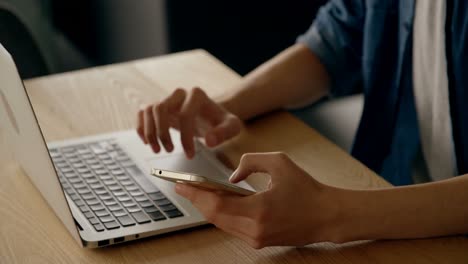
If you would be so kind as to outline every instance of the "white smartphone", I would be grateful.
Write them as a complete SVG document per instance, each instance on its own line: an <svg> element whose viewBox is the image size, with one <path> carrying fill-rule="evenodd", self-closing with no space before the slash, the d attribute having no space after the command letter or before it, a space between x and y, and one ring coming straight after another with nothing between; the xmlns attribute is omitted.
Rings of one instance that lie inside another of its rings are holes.
<svg viewBox="0 0 468 264"><path fill-rule="evenodd" d="M223 191L245 196L254 194L256 192L249 190L245 189L238 186L217 180L211 179L211 178L199 175L186 173L182 172L177 172L164 170L153 168L150 174L156 177L173 182L186 184L205 189L212 190Z"/></svg>

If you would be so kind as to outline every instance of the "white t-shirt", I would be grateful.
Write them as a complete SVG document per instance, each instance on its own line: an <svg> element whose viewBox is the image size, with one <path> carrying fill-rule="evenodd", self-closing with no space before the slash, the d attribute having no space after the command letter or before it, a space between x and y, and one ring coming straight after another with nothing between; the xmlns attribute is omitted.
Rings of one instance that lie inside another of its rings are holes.
<svg viewBox="0 0 468 264"><path fill-rule="evenodd" d="M413 30L413 85L415 102L421 141L422 155L425 161L428 175L424 175L424 170L420 163L416 162L413 176L416 182L424 181L424 178L435 181L449 178L455 176L457 172L455 150L452 133L452 127L450 111L445 38L446 0L416 0Z"/></svg>

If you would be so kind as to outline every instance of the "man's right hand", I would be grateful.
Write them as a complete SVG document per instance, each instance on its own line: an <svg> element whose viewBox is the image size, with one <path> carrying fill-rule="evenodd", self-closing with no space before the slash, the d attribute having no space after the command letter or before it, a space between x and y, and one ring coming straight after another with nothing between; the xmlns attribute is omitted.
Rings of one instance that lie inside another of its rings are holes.
<svg viewBox="0 0 468 264"><path fill-rule="evenodd" d="M167 152L173 151L173 145L169 130L170 126L180 131L181 140L186 156L190 159L195 155L194 137L203 137L208 147L212 147L216 146L240 133L242 122L237 116L229 112L220 105L211 100L201 88L193 88L190 92L180 89L175 90L172 94L162 101L148 106L138 112L138 124L137 131L140 137L145 144L149 144L154 152L158 153L161 149L162 144Z"/></svg>

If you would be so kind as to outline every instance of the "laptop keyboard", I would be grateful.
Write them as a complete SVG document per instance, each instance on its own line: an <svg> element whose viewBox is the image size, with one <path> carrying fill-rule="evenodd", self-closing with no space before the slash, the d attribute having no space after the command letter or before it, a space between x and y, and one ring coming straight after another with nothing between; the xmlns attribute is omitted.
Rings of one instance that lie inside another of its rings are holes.
<svg viewBox="0 0 468 264"><path fill-rule="evenodd" d="M150 223L183 216L182 212L152 183L146 177L138 167L114 140L104 140L102 141L49 149L50 154L59 176L60 181L64 190L84 215L97 232Z"/></svg>

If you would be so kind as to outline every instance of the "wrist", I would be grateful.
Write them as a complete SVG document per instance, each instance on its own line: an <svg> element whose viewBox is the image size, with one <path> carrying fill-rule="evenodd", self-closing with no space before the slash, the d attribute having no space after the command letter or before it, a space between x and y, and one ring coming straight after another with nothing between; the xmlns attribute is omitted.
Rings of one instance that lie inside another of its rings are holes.
<svg viewBox="0 0 468 264"><path fill-rule="evenodd" d="M333 203L330 207L332 211L329 215L325 228L324 227L323 241L327 241L337 243L341 243L363 239L363 227L366 228L367 224L362 221L366 220L360 217L360 202L358 201L359 197L358 191L333 187L330 187L329 194L329 199L328 203Z"/></svg>
<svg viewBox="0 0 468 264"><path fill-rule="evenodd" d="M216 100L215 101L220 105L227 111L235 115L244 122L252 117L252 113L249 112L249 109L255 108L249 99L249 96L246 96L246 91L250 90L252 86L243 80L239 85L230 90L233 92L228 93L221 97Z"/></svg>

